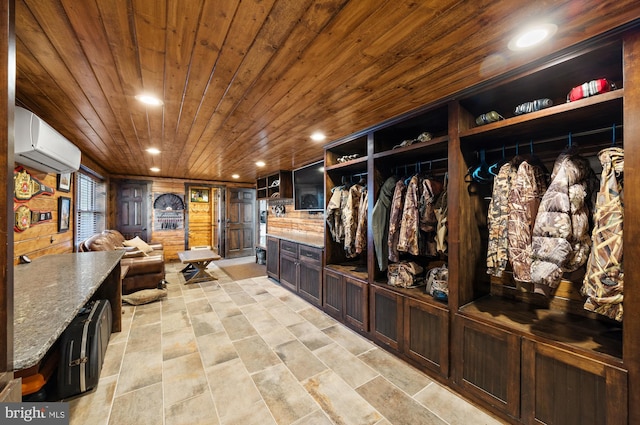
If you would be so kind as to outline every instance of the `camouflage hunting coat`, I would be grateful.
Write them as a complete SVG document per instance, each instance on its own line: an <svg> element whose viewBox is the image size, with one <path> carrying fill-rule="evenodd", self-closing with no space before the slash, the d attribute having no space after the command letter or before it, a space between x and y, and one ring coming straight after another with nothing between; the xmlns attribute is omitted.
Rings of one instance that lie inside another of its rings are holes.
<svg viewBox="0 0 640 425"><path fill-rule="evenodd" d="M509 206L508 231L508 253L513 272L514 280L524 282L531 282L530 272L531 266L531 239L534 222L541 198L547 187L545 175L543 169L524 160L520 165L508 196Z"/></svg>
<svg viewBox="0 0 640 425"><path fill-rule="evenodd" d="M400 230L402 218L402 214L404 205L404 194L406 190L406 186L403 180L399 180L396 184L391 204L391 209L389 221L388 248L388 260L394 262L399 262L399 253L397 248L400 235Z"/></svg>
<svg viewBox="0 0 640 425"><path fill-rule="evenodd" d="M419 190L420 186L418 176L413 176L407 186L403 208L398 241L397 250L401 252L406 252L413 255L420 255L419 242L419 235L420 231L419 224L419 212L418 208L420 195Z"/></svg>
<svg viewBox="0 0 640 425"><path fill-rule="evenodd" d="M583 308L619 321L623 320L623 284L624 280L623 263L623 187L622 174L624 166L624 151L619 148L609 148L601 151L598 156L603 168L601 178L599 191L596 198L594 217L594 228L592 232L592 250L587 263L586 272L581 291L587 298Z"/></svg>
<svg viewBox="0 0 640 425"><path fill-rule="evenodd" d="M493 185L492 196L489 206L488 217L488 224L489 234L487 258L487 273L497 277L501 276L508 263L508 231L509 205L508 198L512 183L515 180L518 168L515 162L511 161L502 166L495 177Z"/></svg>
<svg viewBox="0 0 640 425"><path fill-rule="evenodd" d="M550 289L558 286L564 272L574 271L586 263L590 250L589 221L589 200L594 174L587 160L579 155L569 155L563 154L556 160L551 178L551 182L541 201L536 218L532 238L532 252L531 279L535 286L535 292L547 295Z"/></svg>

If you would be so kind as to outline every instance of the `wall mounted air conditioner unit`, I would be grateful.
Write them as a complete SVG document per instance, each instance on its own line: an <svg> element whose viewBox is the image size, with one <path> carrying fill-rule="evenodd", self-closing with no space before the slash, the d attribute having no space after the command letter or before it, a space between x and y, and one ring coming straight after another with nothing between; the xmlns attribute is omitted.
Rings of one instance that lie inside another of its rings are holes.
<svg viewBox="0 0 640 425"><path fill-rule="evenodd" d="M21 107L15 107L15 140L14 145L15 161L26 166L49 173L61 173L74 172L79 169L82 154L78 148L40 118L31 112Z"/></svg>

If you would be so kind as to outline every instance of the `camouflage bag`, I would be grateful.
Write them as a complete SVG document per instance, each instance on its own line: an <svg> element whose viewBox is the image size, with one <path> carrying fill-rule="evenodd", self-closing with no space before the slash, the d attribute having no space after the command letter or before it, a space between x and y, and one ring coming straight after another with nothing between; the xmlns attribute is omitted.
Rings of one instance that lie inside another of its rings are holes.
<svg viewBox="0 0 640 425"><path fill-rule="evenodd" d="M392 286L396 286L405 288L410 287L419 286L424 280L423 276L421 276L424 270L421 266L414 262L407 262L403 261L403 262L389 264L388 269L388 284Z"/></svg>

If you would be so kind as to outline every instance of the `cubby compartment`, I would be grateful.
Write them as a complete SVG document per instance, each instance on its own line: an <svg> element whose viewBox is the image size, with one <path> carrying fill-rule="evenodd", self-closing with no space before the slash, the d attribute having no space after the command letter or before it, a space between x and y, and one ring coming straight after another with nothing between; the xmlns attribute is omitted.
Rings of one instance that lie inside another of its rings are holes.
<svg viewBox="0 0 640 425"><path fill-rule="evenodd" d="M435 109L418 111L402 118L402 120L397 120L382 124L374 132L374 153L377 154L383 152L402 150L414 145L430 145L439 143L446 139L448 132L448 111L446 105Z"/></svg>

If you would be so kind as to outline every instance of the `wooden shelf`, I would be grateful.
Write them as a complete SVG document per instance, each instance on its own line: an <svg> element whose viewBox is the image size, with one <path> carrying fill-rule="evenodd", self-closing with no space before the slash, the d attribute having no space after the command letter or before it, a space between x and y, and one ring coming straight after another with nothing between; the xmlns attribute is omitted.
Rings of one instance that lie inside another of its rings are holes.
<svg viewBox="0 0 640 425"><path fill-rule="evenodd" d="M509 331L515 332L530 339L545 342L551 342L563 346L572 351L579 352L583 355L598 359L606 363L620 366L622 362L622 326L611 321L592 319L560 311L556 311L517 301L495 296L485 296L460 308L459 313L479 321L485 322Z"/></svg>
<svg viewBox="0 0 640 425"><path fill-rule="evenodd" d="M422 286L414 288L405 288L389 285L385 282L379 281L374 281L373 284L377 286L402 295L408 298L418 300L442 308L448 308L447 303L435 299L430 295L425 292L425 286Z"/></svg>
<svg viewBox="0 0 640 425"><path fill-rule="evenodd" d="M367 281L368 277L366 265L358 264L350 264L344 263L342 264L327 264L325 267L346 276L350 276L360 280Z"/></svg>

